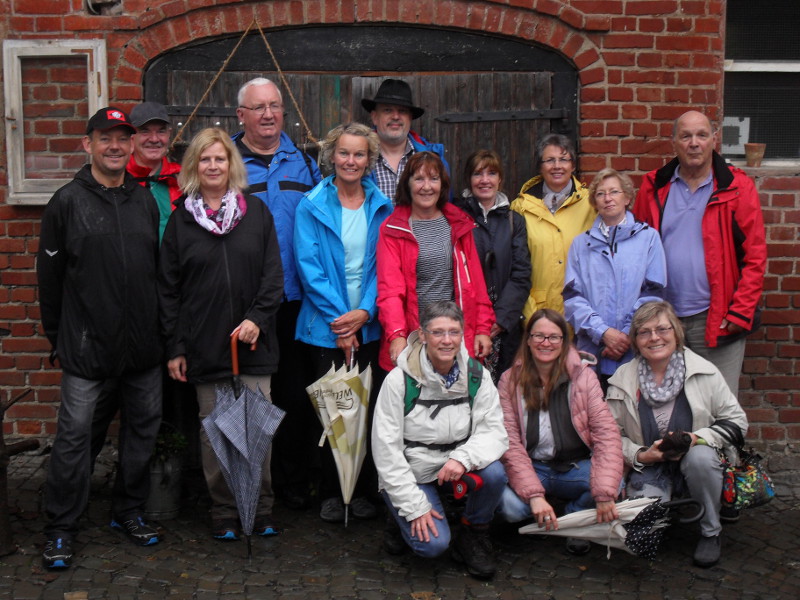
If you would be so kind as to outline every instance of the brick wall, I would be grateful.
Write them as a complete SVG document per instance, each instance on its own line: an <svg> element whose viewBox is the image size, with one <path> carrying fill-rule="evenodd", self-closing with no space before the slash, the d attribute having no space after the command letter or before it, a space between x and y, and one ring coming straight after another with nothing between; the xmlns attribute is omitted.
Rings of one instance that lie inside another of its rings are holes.
<svg viewBox="0 0 800 600"><path fill-rule="evenodd" d="M105 38L107 42L111 102L127 109L141 99L142 71L149 61L171 48L202 39L244 31L255 14L264 29L331 23L397 23L491 32L552 48L576 64L580 76L581 166L587 175L609 165L637 176L663 164L671 152L668 140L673 119L689 108L700 109L717 121L722 115L724 0L517 0L479 1L455 0L279 0L255 2L227 0L171 0L156 4L147 0L124 0L116 16L89 16L83 9L83 0L5 0L8 9L0 16L0 33L12 38ZM800 311L797 229L800 213L800 169L779 171L764 168L752 171L761 191L770 246L763 327L748 343L741 397L753 423L749 437L772 453L789 452L800 437L800 375L797 370ZM13 334L1 342L0 383L6 395L33 386L35 397L9 411L4 431L19 434L52 434L59 374L45 363L48 345L41 335L35 296L34 256L41 208L6 206L5 152L0 153L0 326L9 326ZM52 124L33 123L33 132L51 135Z"/></svg>

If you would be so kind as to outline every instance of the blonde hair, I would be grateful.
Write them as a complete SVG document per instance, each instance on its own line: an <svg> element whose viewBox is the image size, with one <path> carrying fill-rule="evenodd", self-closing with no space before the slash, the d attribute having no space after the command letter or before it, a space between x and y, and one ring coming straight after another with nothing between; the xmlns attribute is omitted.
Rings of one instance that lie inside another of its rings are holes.
<svg viewBox="0 0 800 600"><path fill-rule="evenodd" d="M340 125L330 130L322 144L319 161L322 169L326 174L334 174L334 169L332 159L336 146L341 136L345 134L362 137L366 138L368 145L368 165L364 173L365 177L374 169L379 153L379 140L377 134L370 128L363 124L355 122L350 123Z"/></svg>
<svg viewBox="0 0 800 600"><path fill-rule="evenodd" d="M634 353L638 356L640 354L637 342L637 335L644 324L661 316L664 315L672 327L675 338L677 350L682 351L685 345L685 332L682 324L670 303L666 301L653 301L642 304L634 314L632 318L629 332L629 336Z"/></svg>
<svg viewBox="0 0 800 600"><path fill-rule="evenodd" d="M597 187L604 181L611 178L617 178L620 184L621 190L627 199L626 210L632 210L635 199L635 193L633 183L629 176L623 174L612 168L605 168L597 173L594 179L590 184L588 194L590 203L593 208L597 209L595 194Z"/></svg>
<svg viewBox="0 0 800 600"><path fill-rule="evenodd" d="M192 140L187 149L183 159L180 172L178 176L178 183L184 193L190 195L199 193L200 187L198 168L201 154L208 148L216 143L221 143L225 149L229 163L228 182L228 188L239 193L247 188L247 174L245 166L239 153L228 134L220 128L212 127L201 130Z"/></svg>

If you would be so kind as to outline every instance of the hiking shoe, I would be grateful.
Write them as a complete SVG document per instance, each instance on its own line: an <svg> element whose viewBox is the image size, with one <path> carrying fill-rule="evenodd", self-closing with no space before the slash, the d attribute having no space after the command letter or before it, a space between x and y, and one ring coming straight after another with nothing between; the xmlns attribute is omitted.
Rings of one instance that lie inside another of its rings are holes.
<svg viewBox="0 0 800 600"><path fill-rule="evenodd" d="M212 535L214 539L226 541L235 541L239 540L239 522L234 519L222 519L212 521Z"/></svg>
<svg viewBox="0 0 800 600"><path fill-rule="evenodd" d="M357 497L352 500L349 506L351 515L357 519L368 520L376 518L378 516L378 512L375 506L365 497Z"/></svg>
<svg viewBox="0 0 800 600"><path fill-rule="evenodd" d="M583 539L568 537L566 541L566 549L568 553L577 556L581 556L587 554L591 548L591 542Z"/></svg>
<svg viewBox="0 0 800 600"><path fill-rule="evenodd" d="M254 523L253 532L255 535L264 536L274 536L279 535L280 531L276 526L270 514L265 516L257 516Z"/></svg>
<svg viewBox="0 0 800 600"><path fill-rule="evenodd" d="M720 510L719 516L721 522L728 523L735 523L739 521L740 517L740 510L737 509L731 506L723 506Z"/></svg>
<svg viewBox="0 0 800 600"><path fill-rule="evenodd" d="M396 556L404 553L408 547L402 535L399 525L390 514L387 519L383 535L383 548L388 554Z"/></svg>
<svg viewBox="0 0 800 600"><path fill-rule="evenodd" d="M71 543L71 539L67 537L52 536L46 540L45 547L42 556L43 567L50 569L65 569L70 567L73 554Z"/></svg>
<svg viewBox="0 0 800 600"><path fill-rule="evenodd" d="M480 579L488 579L494 576L496 567L492 554L492 548L489 536L489 524L479 526L462 524L456 537L451 546L451 555L454 560L465 565L470 575Z"/></svg>
<svg viewBox="0 0 800 600"><path fill-rule="evenodd" d="M720 534L710 537L701 537L696 547L693 559L694 565L704 568L708 568L714 565L719 561L721 554L721 545Z"/></svg>
<svg viewBox="0 0 800 600"><path fill-rule="evenodd" d="M337 523L344 522L345 516L344 506L341 497L332 497L321 502L320 515L321 520L330 523Z"/></svg>
<svg viewBox="0 0 800 600"><path fill-rule="evenodd" d="M158 530L154 527L148 524L141 515L135 515L125 519L112 519L110 526L115 529L122 531L137 545L145 546L157 544L159 540Z"/></svg>

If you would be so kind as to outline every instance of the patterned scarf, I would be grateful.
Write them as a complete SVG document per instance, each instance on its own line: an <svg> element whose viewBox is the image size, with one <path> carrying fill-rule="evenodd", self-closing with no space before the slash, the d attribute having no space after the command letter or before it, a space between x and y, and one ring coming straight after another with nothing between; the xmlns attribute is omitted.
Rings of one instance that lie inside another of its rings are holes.
<svg viewBox="0 0 800 600"><path fill-rule="evenodd" d="M213 234L219 236L228 234L239 223L246 213L246 202L244 196L229 189L222 198L220 207L216 212L207 205L199 194L188 195L184 203L185 208L190 212L197 223L202 227Z"/></svg>
<svg viewBox="0 0 800 600"><path fill-rule="evenodd" d="M661 406L677 397L684 385L686 370L684 352L676 350L671 356L661 386L656 383L652 369L645 359L640 360L638 367L639 386L642 398L651 407Z"/></svg>

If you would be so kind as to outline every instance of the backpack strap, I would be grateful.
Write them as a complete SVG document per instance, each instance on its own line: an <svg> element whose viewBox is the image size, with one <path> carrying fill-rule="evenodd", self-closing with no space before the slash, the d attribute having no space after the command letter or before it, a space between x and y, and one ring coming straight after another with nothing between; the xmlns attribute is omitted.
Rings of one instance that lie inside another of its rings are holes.
<svg viewBox="0 0 800 600"><path fill-rule="evenodd" d="M412 377L406 373L404 373L405 382L404 405L404 415L408 415L414 407L420 395L421 390L420 387Z"/></svg>
<svg viewBox="0 0 800 600"><path fill-rule="evenodd" d="M470 357L468 361L467 378L468 376L468 397L470 408L474 405L474 400L482 381L483 367L480 362L475 359ZM406 373L404 373L405 382L404 401L404 415L408 415L417 403L421 391L420 387L414 379Z"/></svg>

